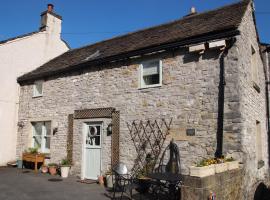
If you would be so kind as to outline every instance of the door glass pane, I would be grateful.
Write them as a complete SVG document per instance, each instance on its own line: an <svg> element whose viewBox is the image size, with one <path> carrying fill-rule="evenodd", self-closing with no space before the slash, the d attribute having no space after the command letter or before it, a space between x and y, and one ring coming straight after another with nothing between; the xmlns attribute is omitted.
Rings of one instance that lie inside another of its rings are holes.
<svg viewBox="0 0 270 200"><path fill-rule="evenodd" d="M88 132L86 138L86 144L92 146L100 146L101 128L100 126L91 125L89 126L88 127Z"/></svg>
<svg viewBox="0 0 270 200"><path fill-rule="evenodd" d="M96 146L100 146L100 126L96 126L97 130L97 136L95 136L95 144Z"/></svg>

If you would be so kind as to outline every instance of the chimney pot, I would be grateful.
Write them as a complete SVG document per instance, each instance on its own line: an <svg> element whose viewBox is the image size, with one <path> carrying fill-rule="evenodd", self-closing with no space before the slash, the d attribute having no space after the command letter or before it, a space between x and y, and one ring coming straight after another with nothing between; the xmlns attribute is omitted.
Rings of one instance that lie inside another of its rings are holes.
<svg viewBox="0 0 270 200"><path fill-rule="evenodd" d="M47 11L49 12L53 12L54 5L52 4L48 4L48 8Z"/></svg>
<svg viewBox="0 0 270 200"><path fill-rule="evenodd" d="M191 8L190 14L196 14L197 12L196 13L196 8L194 6L192 7Z"/></svg>

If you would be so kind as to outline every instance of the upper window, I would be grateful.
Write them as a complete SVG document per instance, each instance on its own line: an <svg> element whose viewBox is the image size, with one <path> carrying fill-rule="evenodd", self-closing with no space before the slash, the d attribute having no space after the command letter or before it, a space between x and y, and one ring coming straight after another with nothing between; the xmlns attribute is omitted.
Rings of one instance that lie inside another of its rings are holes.
<svg viewBox="0 0 270 200"><path fill-rule="evenodd" d="M50 147L51 129L51 122L47 121L45 122L34 122L32 123L33 131L32 147L38 148L39 151L45 153L49 153L50 151Z"/></svg>
<svg viewBox="0 0 270 200"><path fill-rule="evenodd" d="M33 86L33 97L38 97L43 95L43 81L36 81Z"/></svg>
<svg viewBox="0 0 270 200"><path fill-rule="evenodd" d="M152 61L148 61L141 64L140 69L140 88L145 88L150 87L161 86L162 82L162 61L160 60L150 60Z"/></svg>
<svg viewBox="0 0 270 200"><path fill-rule="evenodd" d="M256 51L254 47L252 45L251 47L251 61L252 75L252 79L254 83L258 84L258 79L259 81L258 74L258 69L257 60Z"/></svg>

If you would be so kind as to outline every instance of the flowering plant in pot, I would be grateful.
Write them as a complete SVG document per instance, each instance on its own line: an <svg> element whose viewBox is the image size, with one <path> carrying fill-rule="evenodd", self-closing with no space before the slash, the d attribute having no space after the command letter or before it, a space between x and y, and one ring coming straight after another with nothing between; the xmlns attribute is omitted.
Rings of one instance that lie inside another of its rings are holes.
<svg viewBox="0 0 270 200"><path fill-rule="evenodd" d="M67 178L69 174L69 172L71 165L70 161L66 158L64 159L62 159L60 167L61 173L61 177L63 178Z"/></svg>
<svg viewBox="0 0 270 200"><path fill-rule="evenodd" d="M48 165L49 169L49 173L52 175L56 175L57 173L57 169L58 165L55 163L49 163Z"/></svg>
<svg viewBox="0 0 270 200"><path fill-rule="evenodd" d="M215 173L215 166L213 166L217 163L216 160L211 158L212 159L204 159L197 163L196 164L195 166L191 166L190 169L190 176L200 177L204 177L212 175L216 174Z"/></svg>
<svg viewBox="0 0 270 200"><path fill-rule="evenodd" d="M145 161L145 163L142 169L140 169L137 173L137 177L139 186L138 191L141 193L146 193L148 192L151 185L150 178L147 177L147 175L151 173L154 170L155 164L153 157L149 152L146 156Z"/></svg>
<svg viewBox="0 0 270 200"><path fill-rule="evenodd" d="M38 147L34 147L34 148L31 147L29 148L24 152L28 153L33 154L38 154Z"/></svg>

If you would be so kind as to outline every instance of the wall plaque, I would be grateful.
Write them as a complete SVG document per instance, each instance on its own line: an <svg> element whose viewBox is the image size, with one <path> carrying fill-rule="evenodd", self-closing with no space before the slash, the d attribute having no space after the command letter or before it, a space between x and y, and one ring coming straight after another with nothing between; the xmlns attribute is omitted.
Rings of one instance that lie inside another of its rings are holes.
<svg viewBox="0 0 270 200"><path fill-rule="evenodd" d="M186 129L186 135L189 136L195 136L195 131L196 133L195 129Z"/></svg>

